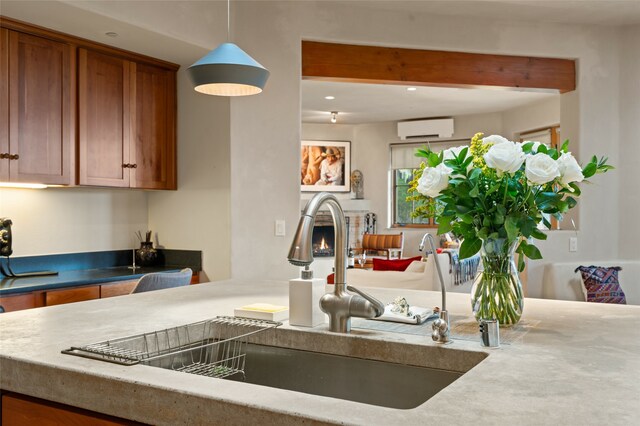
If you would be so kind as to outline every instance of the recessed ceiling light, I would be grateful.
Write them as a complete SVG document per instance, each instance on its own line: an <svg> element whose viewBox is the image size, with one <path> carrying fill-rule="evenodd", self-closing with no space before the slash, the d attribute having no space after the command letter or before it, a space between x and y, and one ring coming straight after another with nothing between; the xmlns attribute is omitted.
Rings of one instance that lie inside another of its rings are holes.
<svg viewBox="0 0 640 426"><path fill-rule="evenodd" d="M109 37L113 37L114 38L118 36L119 35L115 32L106 32L105 35Z"/></svg>
<svg viewBox="0 0 640 426"><path fill-rule="evenodd" d="M410 91L415 91L418 89L415 87L409 87L405 90Z"/></svg>
<svg viewBox="0 0 640 426"><path fill-rule="evenodd" d="M333 100L336 98L333 96L325 96L325 99L328 100Z"/></svg>

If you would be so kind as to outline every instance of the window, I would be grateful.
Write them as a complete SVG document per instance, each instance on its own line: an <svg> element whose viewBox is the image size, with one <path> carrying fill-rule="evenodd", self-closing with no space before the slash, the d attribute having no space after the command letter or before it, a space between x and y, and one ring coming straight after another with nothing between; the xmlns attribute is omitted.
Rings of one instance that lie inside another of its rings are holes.
<svg viewBox="0 0 640 426"><path fill-rule="evenodd" d="M401 144L390 144L390 189L389 193L390 207L390 227L438 227L431 219L415 218L411 218L411 213L414 209L414 201L407 201L407 192L410 186L409 183L413 178L413 172L420 167L421 158L414 156L416 149L429 145L431 149L438 152L448 148L462 145L469 144L469 140L459 140L436 142L428 142Z"/></svg>
<svg viewBox="0 0 640 426"><path fill-rule="evenodd" d="M393 170L393 193L395 201L394 205L393 226L411 226L416 225L423 226L434 225L429 218L415 218L411 217L411 213L414 209L414 202L406 200L408 193L409 183L413 178L413 172L417 169L404 168Z"/></svg>

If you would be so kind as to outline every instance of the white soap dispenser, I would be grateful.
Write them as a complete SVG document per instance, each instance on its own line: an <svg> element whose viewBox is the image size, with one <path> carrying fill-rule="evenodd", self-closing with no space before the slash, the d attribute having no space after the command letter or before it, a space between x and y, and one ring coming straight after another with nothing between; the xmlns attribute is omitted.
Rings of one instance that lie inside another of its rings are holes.
<svg viewBox="0 0 640 426"><path fill-rule="evenodd" d="M314 327L325 323L325 314L320 308L320 299L325 293L325 279L313 278L313 274L308 265L301 272L301 277L289 281L289 321L290 325L309 327Z"/></svg>

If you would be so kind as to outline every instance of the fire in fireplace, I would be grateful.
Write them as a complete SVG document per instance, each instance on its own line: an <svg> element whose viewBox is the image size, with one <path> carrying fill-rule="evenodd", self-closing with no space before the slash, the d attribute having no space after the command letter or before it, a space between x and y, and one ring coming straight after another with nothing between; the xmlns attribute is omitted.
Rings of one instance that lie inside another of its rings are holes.
<svg viewBox="0 0 640 426"><path fill-rule="evenodd" d="M329 226L320 226L316 225L313 230L312 241L313 253L314 257L329 257L334 256L334 250L335 238L333 225Z"/></svg>
<svg viewBox="0 0 640 426"><path fill-rule="evenodd" d="M330 213L319 213L316 217L312 237L313 257L333 257L335 253L335 233L332 218ZM346 217L346 242L348 247L350 217Z"/></svg>

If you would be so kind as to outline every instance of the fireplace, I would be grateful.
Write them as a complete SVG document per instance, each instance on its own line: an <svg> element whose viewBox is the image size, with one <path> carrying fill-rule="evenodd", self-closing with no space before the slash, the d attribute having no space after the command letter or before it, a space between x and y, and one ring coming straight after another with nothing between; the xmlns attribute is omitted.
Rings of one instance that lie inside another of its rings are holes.
<svg viewBox="0 0 640 426"><path fill-rule="evenodd" d="M330 213L319 212L316 217L312 237L312 241L313 257L333 257L335 254L335 234L332 217ZM346 247L349 247L349 217L346 217Z"/></svg>

